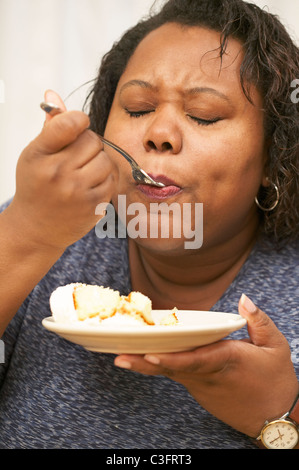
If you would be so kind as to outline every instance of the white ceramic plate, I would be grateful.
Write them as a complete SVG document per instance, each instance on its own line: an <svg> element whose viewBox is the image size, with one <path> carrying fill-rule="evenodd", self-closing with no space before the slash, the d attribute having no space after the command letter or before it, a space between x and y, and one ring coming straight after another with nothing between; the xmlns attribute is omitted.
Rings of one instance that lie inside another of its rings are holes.
<svg viewBox="0 0 299 470"><path fill-rule="evenodd" d="M124 327L118 328L109 326L77 324L67 325L55 322L53 317L47 317L41 322L45 328L74 343L78 344L91 351L119 354L123 353L132 354L175 352L188 350L220 340L232 332L241 328L246 324L246 320L236 314L217 312L193 311L180 311L176 314L180 323L174 326L156 326ZM153 310L154 322L165 316L171 310Z"/></svg>

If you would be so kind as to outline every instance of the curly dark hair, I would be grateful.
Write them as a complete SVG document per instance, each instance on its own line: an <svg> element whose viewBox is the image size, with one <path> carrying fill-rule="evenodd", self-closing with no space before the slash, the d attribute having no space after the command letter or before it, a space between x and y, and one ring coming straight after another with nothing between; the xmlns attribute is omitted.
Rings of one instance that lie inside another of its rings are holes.
<svg viewBox="0 0 299 470"><path fill-rule="evenodd" d="M253 4L238 0L168 0L158 12L153 11L136 25L125 33L122 37L103 58L96 83L89 97L90 101L89 113L91 121L91 128L98 133L103 134L118 82L137 46L147 34L166 23L173 22L187 26L201 26L220 32L219 58L222 58L225 53L229 36L237 39L243 44L244 56L240 71L240 81L246 97L250 102L250 86L254 85L262 93L265 116L265 133L269 140L269 149L267 167L269 180L277 185L280 196L279 203L275 209L269 212L261 211L262 230L268 235L272 236L279 242L299 238L299 145L298 141L299 131L298 105L291 100L291 84L295 78L299 78L299 49L277 17ZM272 183L268 188L262 188L258 196L260 204L264 207L272 207L277 195L275 187Z"/></svg>

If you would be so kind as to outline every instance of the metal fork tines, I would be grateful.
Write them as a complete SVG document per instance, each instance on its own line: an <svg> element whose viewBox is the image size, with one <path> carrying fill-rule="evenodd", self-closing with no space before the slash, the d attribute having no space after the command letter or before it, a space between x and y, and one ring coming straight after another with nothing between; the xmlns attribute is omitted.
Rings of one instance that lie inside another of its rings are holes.
<svg viewBox="0 0 299 470"><path fill-rule="evenodd" d="M129 154L115 144L111 142L103 137L101 135L97 134L104 144L108 145L119 153L130 163L132 170L132 175L135 181L139 183L144 184L150 185L158 187L164 187L164 184L156 181L147 174L137 163ZM62 112L60 108L54 104L50 103L43 102L39 105L45 112L53 116Z"/></svg>
<svg viewBox="0 0 299 470"><path fill-rule="evenodd" d="M166 186L163 183L157 182L150 177L137 163L129 154L115 144L111 142L103 137L101 135L97 134L104 144L108 145L109 146L119 152L130 164L131 165L133 178L139 183L153 185L158 187L162 187Z"/></svg>

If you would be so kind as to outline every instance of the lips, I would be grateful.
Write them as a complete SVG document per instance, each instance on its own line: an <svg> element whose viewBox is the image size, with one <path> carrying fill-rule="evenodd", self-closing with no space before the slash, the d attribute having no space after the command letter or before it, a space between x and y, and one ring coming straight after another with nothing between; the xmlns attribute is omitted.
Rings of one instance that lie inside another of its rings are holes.
<svg viewBox="0 0 299 470"><path fill-rule="evenodd" d="M148 173L155 181L163 183L165 186L161 188L155 186L145 185L140 184L136 187L144 194L150 198L159 199L166 199L171 197L179 193L182 189L177 183L172 180L164 175L155 175Z"/></svg>

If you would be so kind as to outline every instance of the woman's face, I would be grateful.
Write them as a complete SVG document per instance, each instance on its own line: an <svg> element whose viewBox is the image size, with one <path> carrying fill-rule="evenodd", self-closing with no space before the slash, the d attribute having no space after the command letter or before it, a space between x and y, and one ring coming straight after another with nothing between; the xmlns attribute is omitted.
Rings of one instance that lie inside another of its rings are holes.
<svg viewBox="0 0 299 470"><path fill-rule="evenodd" d="M254 199L263 180L266 151L263 126L262 98L252 86L251 94L253 105L246 98L240 86L240 66L242 59L241 43L231 38L221 64L219 57L219 33L198 27L184 27L172 23L163 26L149 34L138 46L119 81L104 135L130 153L144 170L166 184L166 188L160 189L138 185L132 178L130 165L112 149L105 149L117 166L119 173L117 192L113 200L117 208L117 194L125 195L127 207L136 202L146 207L149 215L151 205L161 203L193 206L197 203L203 203L203 246L212 246L230 239L247 230L251 230L258 223ZM138 239L138 243L153 249L168 251L181 249L183 240L171 236L167 239L158 238ZM193 230L197 221L193 220ZM127 220L134 219L132 214Z"/></svg>

